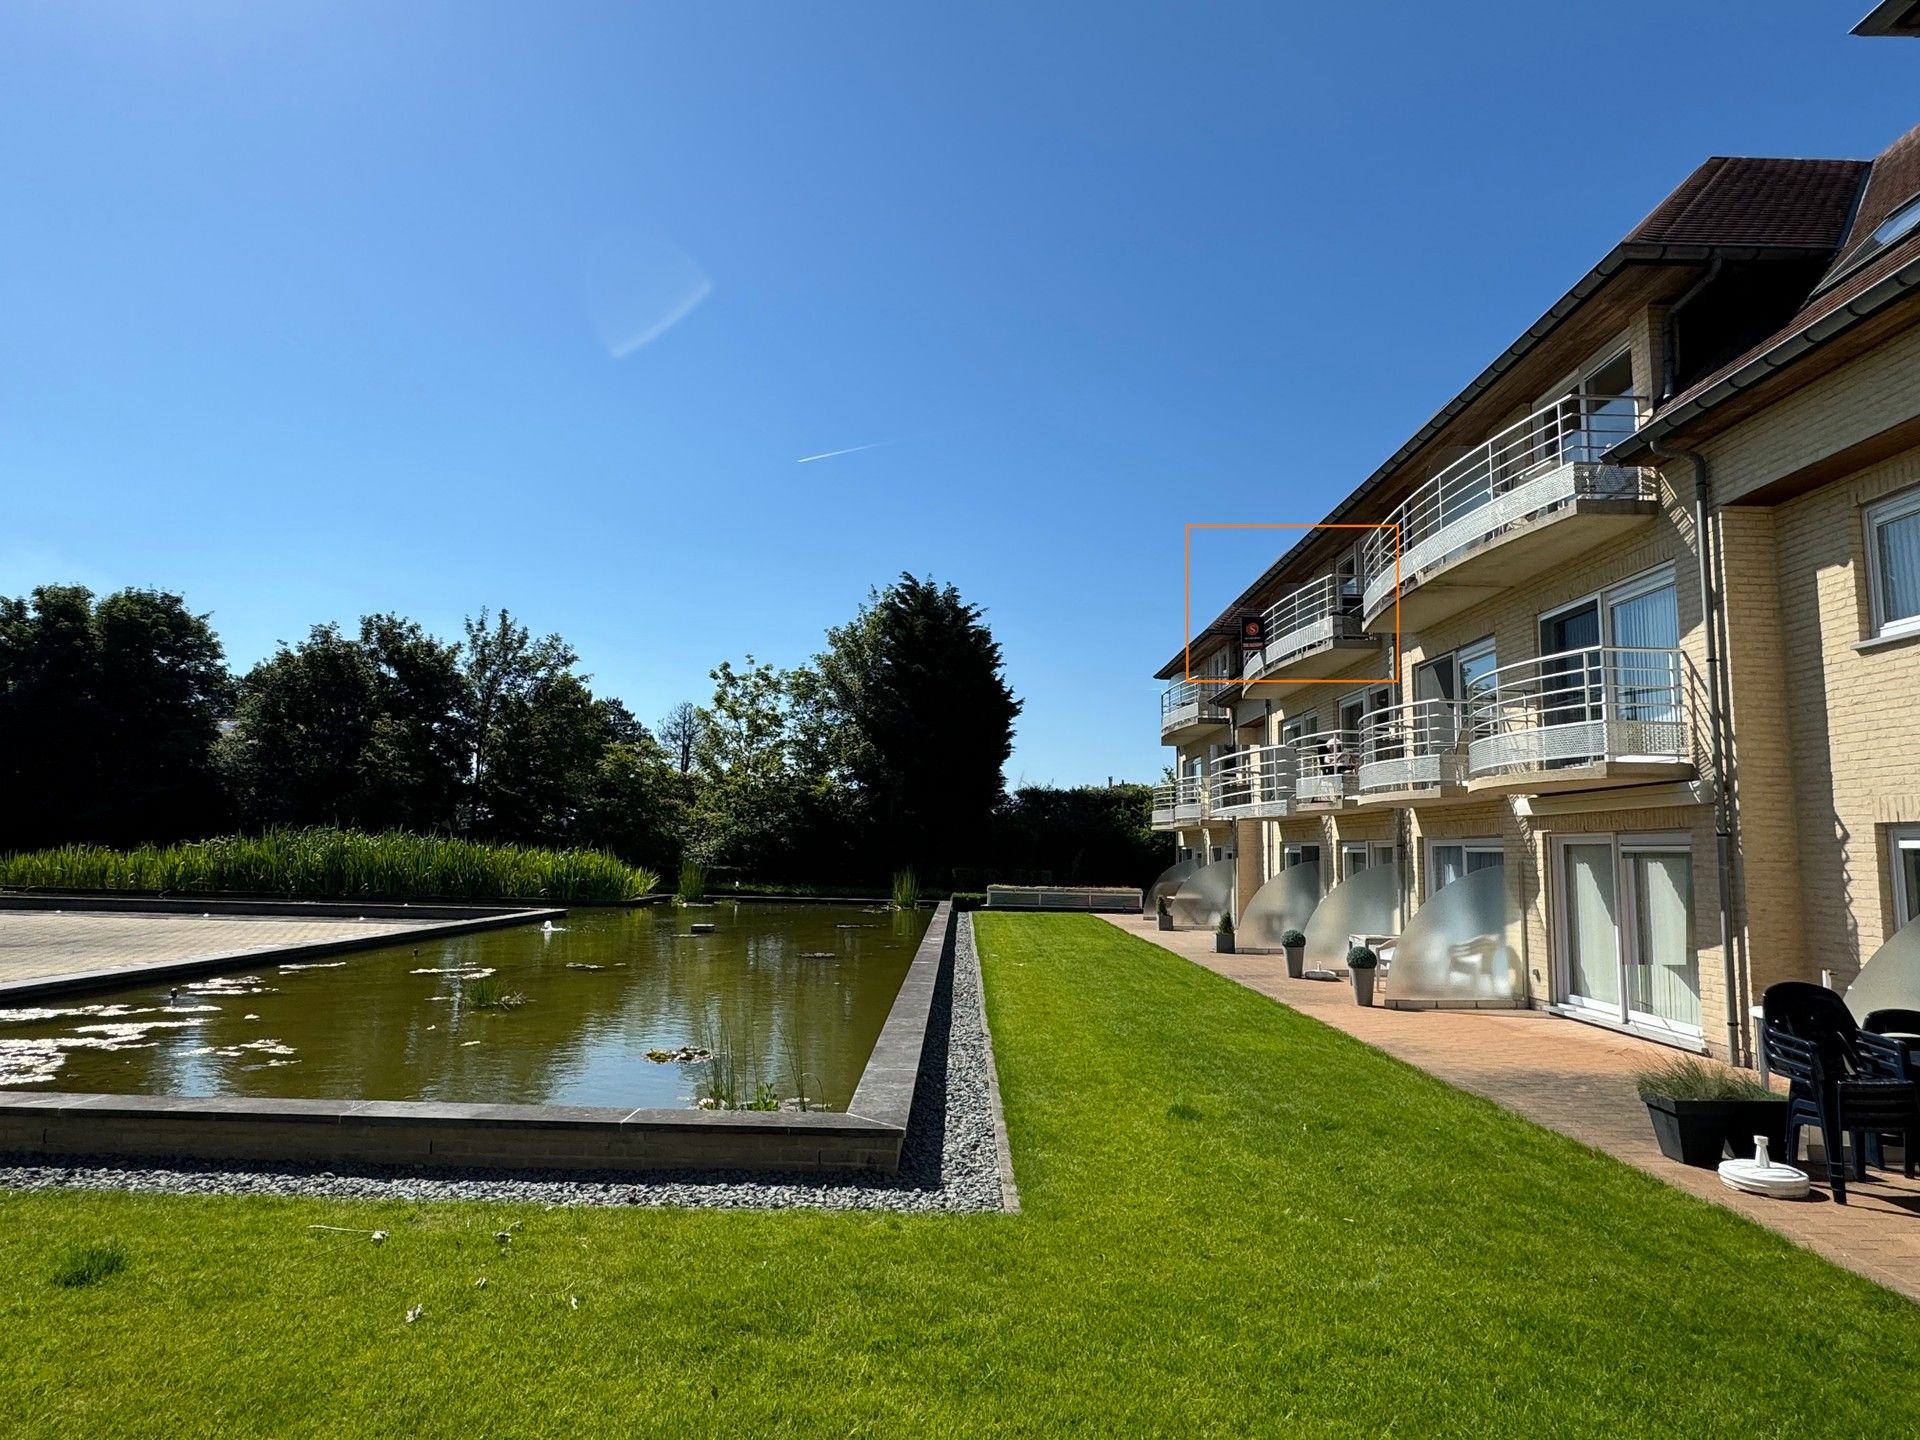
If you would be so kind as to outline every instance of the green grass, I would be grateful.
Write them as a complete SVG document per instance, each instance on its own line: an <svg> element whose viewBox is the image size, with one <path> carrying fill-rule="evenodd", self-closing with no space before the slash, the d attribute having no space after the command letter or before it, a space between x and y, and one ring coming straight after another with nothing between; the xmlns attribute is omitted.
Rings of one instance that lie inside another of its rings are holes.
<svg viewBox="0 0 1920 1440"><path fill-rule="evenodd" d="M125 1248L117 1242L108 1242L74 1246L59 1258L51 1277L52 1284L64 1288L80 1288L100 1284L125 1269L129 1258Z"/></svg>
<svg viewBox="0 0 1920 1440"><path fill-rule="evenodd" d="M677 888L677 897L682 903L693 904L705 901L707 886L705 865L690 859L682 862L679 873Z"/></svg>
<svg viewBox="0 0 1920 1440"><path fill-rule="evenodd" d="M658 877L599 851L538 849L395 832L373 834L312 827L121 851L82 845L0 856L0 886L96 891L136 891L178 895L228 893L314 899L431 899L481 902L516 898L585 903L631 900L652 889Z"/></svg>
<svg viewBox="0 0 1920 1440"><path fill-rule="evenodd" d="M1025 1211L1010 1217L682 1212L0 1193L0 1433L429 1436L560 1434L912 1435L1898 1435L1920 1433L1920 1309L1733 1216L1472 1098L1093 919L981 915L995 1041ZM106 1234L120 1237L139 1259L110 1284L68 1291L46 1283L57 1256ZM383 1245L313 1224L388 1230Z"/></svg>

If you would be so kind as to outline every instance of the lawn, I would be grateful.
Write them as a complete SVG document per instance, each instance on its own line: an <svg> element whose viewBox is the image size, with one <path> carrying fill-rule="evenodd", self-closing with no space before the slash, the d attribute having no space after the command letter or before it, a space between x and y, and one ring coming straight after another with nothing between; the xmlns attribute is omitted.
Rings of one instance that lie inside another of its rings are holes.
<svg viewBox="0 0 1920 1440"><path fill-rule="evenodd" d="M580 1210L0 1193L0 1428L23 1434L519 1435L1524 1434L1920 1434L1920 1309L1720 1210L1468 1096L1092 918L980 916L988 997L1025 1212L987 1218ZM388 1229L382 1245L311 1224Z"/></svg>

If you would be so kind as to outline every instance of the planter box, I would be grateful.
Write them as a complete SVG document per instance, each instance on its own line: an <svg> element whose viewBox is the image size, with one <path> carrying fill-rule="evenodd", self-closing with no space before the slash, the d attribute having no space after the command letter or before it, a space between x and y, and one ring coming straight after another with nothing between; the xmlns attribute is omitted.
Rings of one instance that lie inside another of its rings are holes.
<svg viewBox="0 0 1920 1440"><path fill-rule="evenodd" d="M1304 978L1304 946L1286 946L1284 950L1287 976L1292 979Z"/></svg>
<svg viewBox="0 0 1920 1440"><path fill-rule="evenodd" d="M1215 931L1214 948L1216 953L1229 954L1235 953L1235 941L1232 933Z"/></svg>
<svg viewBox="0 0 1920 1440"><path fill-rule="evenodd" d="M1356 1004L1365 1007L1371 1007L1373 1003L1376 971L1374 967L1351 967L1349 973L1353 988Z"/></svg>
<svg viewBox="0 0 1920 1440"><path fill-rule="evenodd" d="M1157 927L1159 931L1170 932L1174 929L1173 917L1169 914L1160 914L1157 918Z"/></svg>
<svg viewBox="0 0 1920 1440"><path fill-rule="evenodd" d="M1754 1157L1754 1135L1767 1135L1770 1154L1778 1161L1784 1160L1787 1099L1683 1100L1656 1096L1644 1100L1662 1153L1667 1158L1698 1168L1716 1168L1729 1146L1740 1159Z"/></svg>

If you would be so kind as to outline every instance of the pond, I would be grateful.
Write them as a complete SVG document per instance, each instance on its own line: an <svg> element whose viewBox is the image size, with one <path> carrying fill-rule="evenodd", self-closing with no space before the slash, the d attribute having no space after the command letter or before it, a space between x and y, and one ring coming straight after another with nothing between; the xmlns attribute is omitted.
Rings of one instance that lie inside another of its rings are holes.
<svg viewBox="0 0 1920 1440"><path fill-rule="evenodd" d="M929 920L929 913L846 906L723 902L707 907L573 910L550 932L523 926L180 980L151 982L0 1010L0 1087L139 1094L554 1104L659 1108L702 1106L846 1109ZM692 924L713 924L712 934L692 935Z"/></svg>

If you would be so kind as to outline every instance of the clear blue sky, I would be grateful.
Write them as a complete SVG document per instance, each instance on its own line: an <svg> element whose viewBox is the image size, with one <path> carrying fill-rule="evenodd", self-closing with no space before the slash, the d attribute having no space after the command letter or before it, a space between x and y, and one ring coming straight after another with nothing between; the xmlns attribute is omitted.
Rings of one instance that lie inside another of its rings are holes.
<svg viewBox="0 0 1920 1440"><path fill-rule="evenodd" d="M51 580L176 588L212 617L240 666L318 621L396 609L451 635L465 612L500 604L575 641L596 681L650 721L679 698L704 699L720 657L802 661L875 584L905 569L949 579L986 608L1026 707L1010 777L1065 783L1158 773L1154 669L1179 644L1182 524L1190 520L1314 520L1492 357L1696 163L1711 153L1869 156L1920 118L1920 45L1847 36L1867 1L1636 6L1458 5L316 4L177 0L152 5L10 4L0 11L0 592ZM1201 603L1221 602L1269 555L1215 547Z"/></svg>

